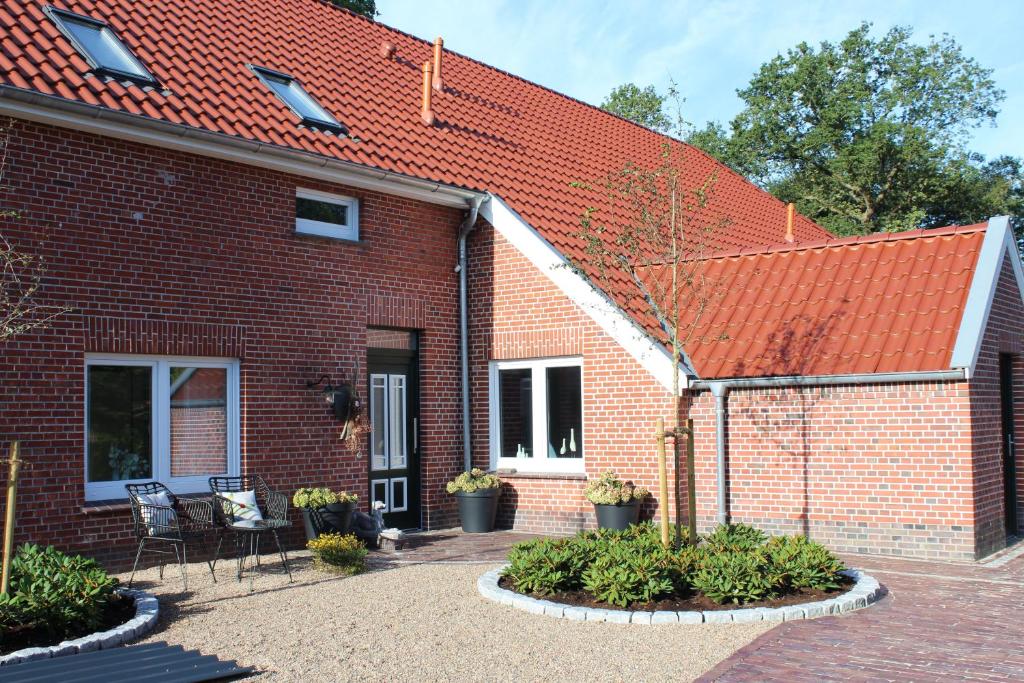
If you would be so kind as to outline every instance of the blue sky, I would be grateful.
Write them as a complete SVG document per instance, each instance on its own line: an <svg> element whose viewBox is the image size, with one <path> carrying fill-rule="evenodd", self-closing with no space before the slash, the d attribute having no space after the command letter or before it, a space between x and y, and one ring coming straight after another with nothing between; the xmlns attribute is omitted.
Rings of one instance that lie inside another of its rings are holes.
<svg viewBox="0 0 1024 683"><path fill-rule="evenodd" d="M971 147L990 157L1002 154L1024 156L1024 54L1019 47L1024 35L1024 0L954 2L902 1L812 2L804 0L744 1L566 0L377 0L382 22L429 40L441 34L447 47L546 86L596 105L619 83L653 84L664 93L672 76L686 98L684 117L700 126L709 120L729 121L742 105L735 93L764 62L802 41L838 40L864 20L872 21L879 33L898 23L913 26L916 40L925 41L929 34L949 33L963 46L965 53L994 71L993 78L1007 94L995 127L977 129Z"/></svg>

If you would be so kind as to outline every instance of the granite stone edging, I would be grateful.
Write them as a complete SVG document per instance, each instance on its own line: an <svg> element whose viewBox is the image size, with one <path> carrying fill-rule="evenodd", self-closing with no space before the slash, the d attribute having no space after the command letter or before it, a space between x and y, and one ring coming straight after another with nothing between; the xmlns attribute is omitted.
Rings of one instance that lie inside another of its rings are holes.
<svg viewBox="0 0 1024 683"><path fill-rule="evenodd" d="M851 590L830 599L772 608L763 607L705 611L633 611L575 606L530 597L499 587L498 582L503 566L481 575L476 583L479 593L487 599L536 614L578 621L597 621L615 623L654 624L748 623L765 621L780 622L814 618L845 613L864 608L875 602L884 594L884 590L876 579L856 569L845 570L841 573L855 580L855 585Z"/></svg>

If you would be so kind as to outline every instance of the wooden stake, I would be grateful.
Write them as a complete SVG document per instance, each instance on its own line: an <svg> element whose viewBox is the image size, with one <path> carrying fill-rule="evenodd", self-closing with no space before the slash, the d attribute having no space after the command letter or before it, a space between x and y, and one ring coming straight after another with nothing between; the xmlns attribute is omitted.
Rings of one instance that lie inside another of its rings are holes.
<svg viewBox="0 0 1024 683"><path fill-rule="evenodd" d="M670 540L670 532L668 494L667 460L666 447L666 436L663 418L658 418L656 426L657 434L660 500L659 505L661 524L661 539L664 546L669 548Z"/></svg>
<svg viewBox="0 0 1024 683"><path fill-rule="evenodd" d="M9 470L6 505L6 512L3 547L2 572L0 579L0 593L6 594L8 590L13 547L15 520L15 507L18 473L20 462L18 458L19 448L19 441L14 441L10 443Z"/></svg>
<svg viewBox="0 0 1024 683"><path fill-rule="evenodd" d="M687 472L688 512L689 543L696 546L697 540L697 521L696 502L695 469L694 424L693 419L687 419L687 428L686 462Z"/></svg>

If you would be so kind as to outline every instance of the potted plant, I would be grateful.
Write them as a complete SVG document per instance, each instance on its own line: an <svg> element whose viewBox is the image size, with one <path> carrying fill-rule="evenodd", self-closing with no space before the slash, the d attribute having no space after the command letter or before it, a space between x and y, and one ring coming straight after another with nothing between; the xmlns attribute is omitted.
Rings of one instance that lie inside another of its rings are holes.
<svg viewBox="0 0 1024 683"><path fill-rule="evenodd" d="M459 513L463 531L467 533L483 533L493 531L500 493L501 480L495 475L487 473L475 467L472 471L464 472L447 484L447 492L455 495L458 501Z"/></svg>
<svg viewBox="0 0 1024 683"><path fill-rule="evenodd" d="M313 540L321 534L330 532L342 534L348 533L358 496L343 491L336 493L325 487L303 488L296 491L293 497L293 504L302 511L307 540Z"/></svg>
<svg viewBox="0 0 1024 683"><path fill-rule="evenodd" d="M646 488L635 486L629 482L624 482L612 471L606 471L598 478L589 481L585 489L585 497L594 504L599 528L625 530L639 521L640 503L651 494Z"/></svg>

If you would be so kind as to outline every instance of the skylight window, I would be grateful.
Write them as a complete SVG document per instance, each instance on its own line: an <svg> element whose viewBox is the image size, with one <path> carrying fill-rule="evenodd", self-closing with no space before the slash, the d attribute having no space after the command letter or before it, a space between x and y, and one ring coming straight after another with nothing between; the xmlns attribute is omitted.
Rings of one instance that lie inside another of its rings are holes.
<svg viewBox="0 0 1024 683"><path fill-rule="evenodd" d="M310 96L299 82L291 76L264 68L252 66L253 70L266 85L295 113L301 118L302 123L310 127L332 132L343 135L347 134L348 130Z"/></svg>
<svg viewBox="0 0 1024 683"><path fill-rule="evenodd" d="M71 42L96 73L141 84L155 84L156 80L135 56L125 46L113 31L105 22L48 6L46 11L58 28Z"/></svg>

